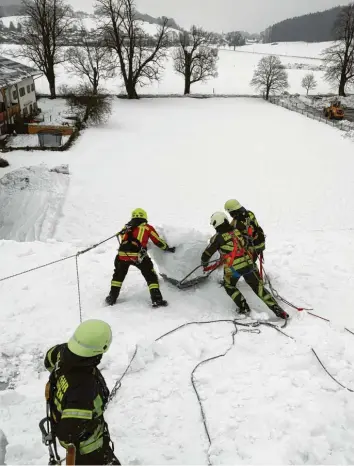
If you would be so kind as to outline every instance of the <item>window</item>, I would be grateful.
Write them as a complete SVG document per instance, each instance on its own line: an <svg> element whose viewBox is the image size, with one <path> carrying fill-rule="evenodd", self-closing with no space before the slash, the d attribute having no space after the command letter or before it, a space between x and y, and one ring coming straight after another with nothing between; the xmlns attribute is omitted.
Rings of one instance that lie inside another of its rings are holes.
<svg viewBox="0 0 354 466"><path fill-rule="evenodd" d="M17 100L18 98L17 91L15 90L12 92L13 100Z"/></svg>
<svg viewBox="0 0 354 466"><path fill-rule="evenodd" d="M23 97L25 94L25 89L23 86L22 89L21 87L19 91L20 97Z"/></svg>
<svg viewBox="0 0 354 466"><path fill-rule="evenodd" d="M34 83L33 84L32 82L31 89L34 93L35 90L35 86Z"/></svg>
<svg viewBox="0 0 354 466"><path fill-rule="evenodd" d="M27 85L27 93L30 93L31 91L31 86L29 85Z"/></svg>

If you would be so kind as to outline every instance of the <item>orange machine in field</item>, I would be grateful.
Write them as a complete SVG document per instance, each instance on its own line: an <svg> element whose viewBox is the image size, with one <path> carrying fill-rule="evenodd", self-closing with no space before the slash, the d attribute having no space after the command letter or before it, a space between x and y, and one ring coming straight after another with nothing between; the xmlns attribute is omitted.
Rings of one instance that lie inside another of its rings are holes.
<svg viewBox="0 0 354 466"><path fill-rule="evenodd" d="M340 101L335 101L331 103L329 107L325 107L324 109L324 113L325 117L329 119L333 119L342 120L344 117L344 111Z"/></svg>

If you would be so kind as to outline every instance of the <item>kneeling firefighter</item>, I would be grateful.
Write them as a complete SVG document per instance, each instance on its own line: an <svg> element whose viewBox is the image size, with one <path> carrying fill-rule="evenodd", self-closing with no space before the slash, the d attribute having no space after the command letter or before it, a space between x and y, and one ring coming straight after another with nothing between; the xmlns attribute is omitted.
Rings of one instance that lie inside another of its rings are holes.
<svg viewBox="0 0 354 466"><path fill-rule="evenodd" d="M236 199L231 199L226 202L224 207L233 219L231 223L232 226L239 231L246 241L248 248L252 253L254 261L256 261L258 257L262 255L265 249L265 235L263 230L258 223L254 213L248 210L244 207Z"/></svg>
<svg viewBox="0 0 354 466"><path fill-rule="evenodd" d="M217 251L220 253L222 262L224 265L224 287L228 295L232 298L241 314L246 314L250 313L250 308L244 297L237 288L237 283L242 276L246 282L257 295L274 313L279 318L286 319L290 316L284 311L283 311L265 287L257 269L251 256L247 251L245 242L242 236L238 230L234 229L223 212L217 212L212 215L210 224L215 228L217 233L210 241L209 245L202 254L201 261L203 266L206 267L211 258Z"/></svg>
<svg viewBox="0 0 354 466"><path fill-rule="evenodd" d="M145 210L139 208L132 211L132 218L117 235L120 242L120 246L114 264L115 268L111 284L111 289L109 294L106 298L106 303L113 306L116 302L120 293L122 285L130 267L132 265L138 268L146 280L150 293L153 307L167 306L168 303L163 298L160 290L158 278L153 265L152 261L147 253L147 245L150 240L161 249L167 252L174 253L175 247L169 247L165 241L159 236L154 227L147 223L147 214Z"/></svg>
<svg viewBox="0 0 354 466"><path fill-rule="evenodd" d="M109 397L109 391L102 375L97 367L101 360L103 353L108 352L112 339L112 334L110 326L101 320L87 320L78 327L68 343L60 344L53 347L47 352L44 363L47 370L51 372L47 393L50 410L51 431L65 449L72 444L76 447L76 456L75 465L120 465L119 461L114 454L114 447L110 437L107 424L104 419L103 413Z"/></svg>

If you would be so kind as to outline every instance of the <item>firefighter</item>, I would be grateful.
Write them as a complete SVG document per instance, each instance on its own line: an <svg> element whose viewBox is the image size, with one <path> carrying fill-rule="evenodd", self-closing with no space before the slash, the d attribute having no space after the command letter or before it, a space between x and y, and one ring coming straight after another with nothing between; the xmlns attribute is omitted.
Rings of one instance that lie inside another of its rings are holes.
<svg viewBox="0 0 354 466"><path fill-rule="evenodd" d="M109 464L120 465L119 461L114 454L114 447L111 441L107 425L104 419L103 413L109 397L109 391L102 375L97 367L101 361L103 353L108 352L112 339L112 334L110 326L101 320L87 320L79 325L69 342L54 346L47 352L44 363L47 370L51 373L49 381L50 386L49 396L52 430L54 434L64 448L73 443L76 448L76 465L105 465Z"/></svg>
<svg viewBox="0 0 354 466"><path fill-rule="evenodd" d="M132 219L117 235L120 242L120 246L114 263L115 268L111 284L111 289L109 294L106 298L106 303L113 306L116 302L120 293L122 285L131 265L135 266L140 270L146 281L150 292L153 307L167 306L169 304L163 298L159 286L158 278L151 260L147 253L147 246L149 239L161 249L167 252L174 253L175 247L169 247L165 241L159 236L154 227L147 223L147 214L145 210L138 208L132 212Z"/></svg>
<svg viewBox="0 0 354 466"><path fill-rule="evenodd" d="M284 319L289 317L287 313L283 311L265 287L252 258L247 252L245 242L242 236L238 230L234 229L223 212L217 212L212 215L210 224L215 228L217 234L212 237L208 246L203 253L201 259L202 266L206 267L212 256L218 251L224 264L224 287L227 293L235 303L240 313L246 315L250 313L250 308L244 297L237 288L237 283L242 276L246 282L263 302L272 310L277 317Z"/></svg>
<svg viewBox="0 0 354 466"><path fill-rule="evenodd" d="M265 235L262 229L258 223L254 213L244 208L236 199L231 199L226 202L224 208L229 213L233 220L232 219L231 225L239 231L246 240L247 247L252 253L254 261L255 262L259 256L261 260L265 247Z"/></svg>

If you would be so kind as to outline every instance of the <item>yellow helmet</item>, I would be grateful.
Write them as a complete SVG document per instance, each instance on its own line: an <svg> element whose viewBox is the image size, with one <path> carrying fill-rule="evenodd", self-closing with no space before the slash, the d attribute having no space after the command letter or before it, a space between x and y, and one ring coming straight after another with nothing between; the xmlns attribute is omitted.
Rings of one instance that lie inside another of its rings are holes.
<svg viewBox="0 0 354 466"><path fill-rule="evenodd" d="M238 200L232 199L231 199L226 202L224 207L225 209L228 213L233 212L240 209L242 207Z"/></svg>
<svg viewBox="0 0 354 466"><path fill-rule="evenodd" d="M147 220L147 214L145 210L141 208L136 208L132 213L132 218L139 218Z"/></svg>

